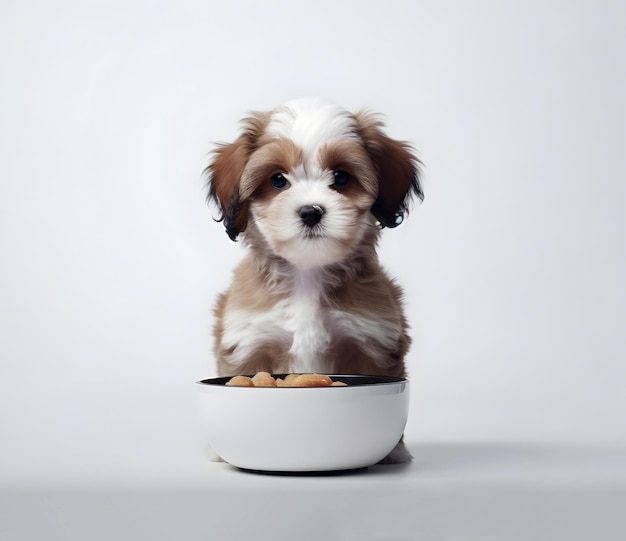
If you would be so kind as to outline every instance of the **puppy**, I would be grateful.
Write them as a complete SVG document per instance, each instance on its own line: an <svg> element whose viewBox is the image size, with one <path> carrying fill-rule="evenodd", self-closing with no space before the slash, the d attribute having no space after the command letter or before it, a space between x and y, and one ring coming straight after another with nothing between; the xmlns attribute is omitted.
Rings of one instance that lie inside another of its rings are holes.
<svg viewBox="0 0 626 541"><path fill-rule="evenodd" d="M351 113L333 104L312 100L295 100L267 112L255 112L243 121L243 133L232 143L219 146L206 170L209 202L216 206L230 239L241 239L248 252L235 270L230 288L219 296L215 310L215 353L219 375L253 374L259 371L274 373L300 373L311 372L378 375L404 377L406 373L404 358L411 342L403 309L401 288L382 270L375 250L383 227L394 228L402 222L412 198L423 199L418 160L407 143L393 140L382 131L383 126L376 116L367 112ZM411 458L401 441L386 462L402 462Z"/></svg>

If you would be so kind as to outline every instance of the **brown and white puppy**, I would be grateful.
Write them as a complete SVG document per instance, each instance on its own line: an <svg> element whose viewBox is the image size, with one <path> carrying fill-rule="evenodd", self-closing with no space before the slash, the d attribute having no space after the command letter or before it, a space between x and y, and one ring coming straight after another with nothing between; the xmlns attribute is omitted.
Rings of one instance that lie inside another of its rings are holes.
<svg viewBox="0 0 626 541"><path fill-rule="evenodd" d="M419 177L419 163L408 144L387 137L377 116L366 112L353 114L333 104L311 100L296 100L268 112L255 112L243 121L243 132L235 142L218 147L207 170L210 202L216 204L230 239L240 238L248 251L234 272L231 287L219 297L216 308L215 351L219 375L252 374L262 370L273 373L310 372L379 375L401 377L406 375L404 359L410 344L400 288L380 266L375 248L382 228L400 225L412 197L424 199ZM398 462L411 458L401 443L387 461Z"/></svg>

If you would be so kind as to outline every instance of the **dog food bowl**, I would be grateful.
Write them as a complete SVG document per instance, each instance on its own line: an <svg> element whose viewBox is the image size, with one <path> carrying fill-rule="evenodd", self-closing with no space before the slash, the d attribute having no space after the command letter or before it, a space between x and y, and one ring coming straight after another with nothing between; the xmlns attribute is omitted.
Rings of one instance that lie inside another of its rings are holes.
<svg viewBox="0 0 626 541"><path fill-rule="evenodd" d="M409 384L408 380L373 376L329 374L333 380L345 382L347 387L237 387L224 385L230 378L226 377L201 380L197 385L201 425L208 443L219 456L232 465L243 469L278 472L310 472L354 469L368 467L382 460L395 446L402 436L407 421L409 400Z"/></svg>

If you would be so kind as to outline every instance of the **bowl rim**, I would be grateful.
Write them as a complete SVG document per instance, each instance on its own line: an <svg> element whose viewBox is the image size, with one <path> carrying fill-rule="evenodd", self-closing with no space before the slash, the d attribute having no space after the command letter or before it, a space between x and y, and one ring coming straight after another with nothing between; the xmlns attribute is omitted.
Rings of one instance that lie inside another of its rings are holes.
<svg viewBox="0 0 626 541"><path fill-rule="evenodd" d="M333 381L337 380L342 381L342 377L348 383L347 387L341 386L299 387L249 387L233 386L228 388L263 389L342 389L358 387L365 387L391 385L402 383L409 383L408 378L362 374L337 374L333 373L317 372L317 373L331 377ZM226 387L225 383L235 376L223 376L221 377L209 378L197 381L196 384L207 386L220 387ZM271 375L276 378L285 378L290 373L276 373ZM241 374L248 377L252 377L255 375L249 375Z"/></svg>

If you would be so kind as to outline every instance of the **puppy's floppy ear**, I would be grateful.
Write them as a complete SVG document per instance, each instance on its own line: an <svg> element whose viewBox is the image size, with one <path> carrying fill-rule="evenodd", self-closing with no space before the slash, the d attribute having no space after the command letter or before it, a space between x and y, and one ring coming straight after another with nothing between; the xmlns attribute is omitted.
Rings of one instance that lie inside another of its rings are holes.
<svg viewBox="0 0 626 541"><path fill-rule="evenodd" d="M258 140L269 120L269 113L258 112L243 120L244 132L231 144L222 144L213 152L214 156L212 161L204 172L208 180L208 192L207 201L216 205L220 213L218 220L223 221L228 236L234 241L240 233L246 229L248 216L248 201L241 199L239 189L241 178L249 158L257 147Z"/></svg>
<svg viewBox="0 0 626 541"><path fill-rule="evenodd" d="M414 196L423 201L424 195L420 180L420 162L414 155L409 144L389 138L382 131L383 123L372 114L368 112L359 112L355 117L358 134L363 141L367 152L377 172L379 188L378 196L371 210L382 226L392 228L399 225L408 211L408 205Z"/></svg>

